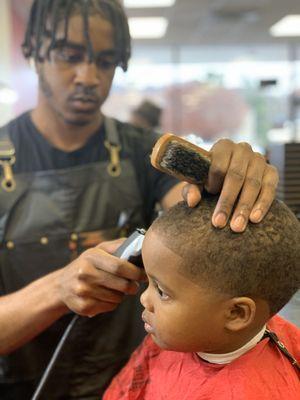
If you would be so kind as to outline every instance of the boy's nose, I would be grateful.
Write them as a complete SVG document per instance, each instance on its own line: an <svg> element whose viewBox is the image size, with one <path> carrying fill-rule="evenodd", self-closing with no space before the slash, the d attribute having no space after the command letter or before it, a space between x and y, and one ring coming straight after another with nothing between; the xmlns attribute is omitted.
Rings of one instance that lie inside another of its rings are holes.
<svg viewBox="0 0 300 400"><path fill-rule="evenodd" d="M151 301L150 300L149 291L148 293L148 288L141 294L140 299L140 301L143 306L147 311L152 312L154 311L153 305Z"/></svg>
<svg viewBox="0 0 300 400"><path fill-rule="evenodd" d="M101 83L100 82L99 70L95 64L95 63L84 62L84 63L79 64L76 69L75 83L78 84L85 86L97 86Z"/></svg>

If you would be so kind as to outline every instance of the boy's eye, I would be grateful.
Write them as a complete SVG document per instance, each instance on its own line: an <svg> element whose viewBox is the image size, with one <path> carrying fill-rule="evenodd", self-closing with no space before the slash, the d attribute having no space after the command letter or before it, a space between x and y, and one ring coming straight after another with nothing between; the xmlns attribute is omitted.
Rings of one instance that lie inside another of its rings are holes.
<svg viewBox="0 0 300 400"><path fill-rule="evenodd" d="M168 300L169 298L169 297L158 285L157 283L156 285L156 289L158 293L160 298L163 300Z"/></svg>

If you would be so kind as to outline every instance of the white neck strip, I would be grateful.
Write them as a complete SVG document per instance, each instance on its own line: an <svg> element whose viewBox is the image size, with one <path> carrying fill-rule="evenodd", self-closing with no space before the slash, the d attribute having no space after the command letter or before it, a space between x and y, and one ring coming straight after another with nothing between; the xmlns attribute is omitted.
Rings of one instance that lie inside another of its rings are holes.
<svg viewBox="0 0 300 400"><path fill-rule="evenodd" d="M232 352L224 354L217 354L205 353L199 352L197 353L200 358L211 363L218 364L228 364L239 357L244 354L257 345L258 342L262 339L266 329L266 325L265 324L263 328L260 332L241 348Z"/></svg>

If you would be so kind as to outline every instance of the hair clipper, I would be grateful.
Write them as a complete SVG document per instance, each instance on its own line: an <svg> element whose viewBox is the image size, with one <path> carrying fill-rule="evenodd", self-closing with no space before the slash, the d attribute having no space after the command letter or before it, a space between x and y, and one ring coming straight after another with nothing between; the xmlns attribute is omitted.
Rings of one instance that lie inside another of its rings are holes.
<svg viewBox="0 0 300 400"><path fill-rule="evenodd" d="M143 268L143 264L141 252L142 250L142 246L146 231L143 229L136 229L124 242L116 251L113 255L119 258L126 260L138 267Z"/></svg>

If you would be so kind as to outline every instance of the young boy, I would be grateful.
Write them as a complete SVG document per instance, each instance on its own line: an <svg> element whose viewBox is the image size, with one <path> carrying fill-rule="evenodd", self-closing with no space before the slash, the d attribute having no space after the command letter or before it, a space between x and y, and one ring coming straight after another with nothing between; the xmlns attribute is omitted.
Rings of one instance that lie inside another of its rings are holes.
<svg viewBox="0 0 300 400"><path fill-rule="evenodd" d="M127 365L115 378L104 396L105 400L271 400L300 400L299 364L300 358L300 330L275 314L285 305L300 286L300 224L290 210L282 203L275 201L269 213L262 223L249 226L244 234L235 234L228 228L217 230L211 224L211 216L215 206L216 198L203 199L199 208L191 209L181 203L156 220L147 233L143 245L143 261L150 285L140 298L145 310L142 315L148 335L143 343L135 352Z"/></svg>

